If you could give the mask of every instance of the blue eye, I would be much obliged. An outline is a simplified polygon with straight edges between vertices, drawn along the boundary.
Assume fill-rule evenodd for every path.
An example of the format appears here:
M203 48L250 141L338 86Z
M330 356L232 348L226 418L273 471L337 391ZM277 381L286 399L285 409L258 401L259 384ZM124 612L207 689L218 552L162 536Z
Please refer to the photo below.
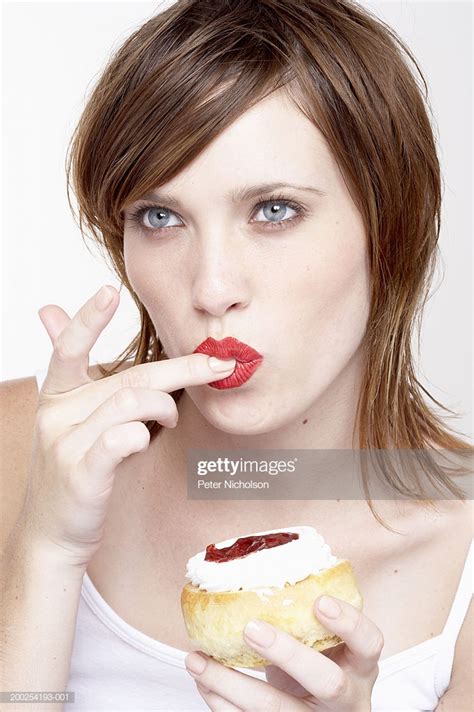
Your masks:
M294 220L292 217L283 220L283 218L287 213L289 208L291 210L297 215L299 215L298 208L294 203L293 206L287 201L283 200L279 201L275 200L267 200L256 207L263 211L263 214L271 224L277 224L282 221L286 222ZM255 222L268 222L266 221L260 221L256 220Z
M252 215L262 209L265 220L251 220L252 224L257 224L263 229L283 229L305 218L307 213L306 209L294 200L280 196L274 196L264 200L260 199L253 211ZM164 206L143 202L128 214L128 219L140 229L149 232L161 232L175 227L179 227L184 223L170 224L170 216L177 217L175 213ZM294 212L294 216L286 217L289 209Z
M171 227L175 227L175 225L169 224L170 216L175 214L172 211L164 207L150 206L152 207L144 207L138 211L138 218L143 227L153 230ZM143 224L143 220L146 215L149 225Z

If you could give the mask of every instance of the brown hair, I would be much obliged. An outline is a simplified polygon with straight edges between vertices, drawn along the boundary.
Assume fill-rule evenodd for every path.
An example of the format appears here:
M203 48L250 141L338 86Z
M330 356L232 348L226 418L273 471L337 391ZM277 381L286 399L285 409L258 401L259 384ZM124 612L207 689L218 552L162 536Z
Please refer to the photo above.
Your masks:
M127 279L123 256L123 207L180 173L221 132L252 105L281 87L322 133L332 151L365 224L371 277L371 307L365 339L366 367L358 405L359 449L423 449L422 468L427 476L411 487L390 470L383 475L394 490L431 505L422 485L426 478L461 500L466 497L446 472L425 455L430 448L472 452L474 447L455 435L423 399L422 391L443 410L455 414L432 397L416 378L411 347L412 332L418 316L418 329L436 264L440 226L441 179L435 141L428 113L428 87L415 58L393 29L352 0L179 0L135 30L111 58L91 94L74 133L67 162L68 200L70 183L78 200L80 233L86 228L111 260L113 270L132 296L140 313L141 330L108 370L101 367L102 376L111 375L126 360L133 356L133 365L167 358L150 317ZM374 516L383 524L371 505L365 468L361 474L367 500ZM414 63L424 85L424 97L406 58ZM162 427L154 420L146 423L152 439ZM183 389L171 394L178 403Z

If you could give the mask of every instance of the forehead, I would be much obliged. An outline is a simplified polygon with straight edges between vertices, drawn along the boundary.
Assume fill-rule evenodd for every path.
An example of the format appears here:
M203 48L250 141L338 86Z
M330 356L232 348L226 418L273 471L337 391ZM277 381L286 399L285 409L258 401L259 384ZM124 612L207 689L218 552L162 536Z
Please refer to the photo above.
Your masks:
M223 194L241 184L273 182L315 183L323 190L329 185L336 170L330 150L322 134L312 122L301 112L281 88L267 96L241 115L206 147L197 158L170 181L160 186L160 192L181 193L188 190L200 191L204 185L209 196L209 189L217 194Z

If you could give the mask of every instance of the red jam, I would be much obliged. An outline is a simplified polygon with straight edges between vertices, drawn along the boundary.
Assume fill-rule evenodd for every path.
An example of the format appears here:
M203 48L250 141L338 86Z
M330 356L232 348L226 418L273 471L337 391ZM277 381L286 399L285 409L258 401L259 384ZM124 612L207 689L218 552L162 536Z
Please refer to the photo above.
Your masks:
M205 561L222 562L244 557L253 552L282 545L299 538L299 534L291 532L280 532L275 533L238 538L232 545L219 549L213 544L209 544L206 549Z

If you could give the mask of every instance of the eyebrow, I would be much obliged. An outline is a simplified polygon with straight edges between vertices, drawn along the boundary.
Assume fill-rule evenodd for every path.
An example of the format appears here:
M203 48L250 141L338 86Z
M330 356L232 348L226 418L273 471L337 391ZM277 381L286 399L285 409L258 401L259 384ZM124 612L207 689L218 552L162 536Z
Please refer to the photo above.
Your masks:
M226 200L235 204L254 198L264 193L268 193L278 189L289 188L313 193L319 196L323 196L327 194L320 189L312 186L305 186L292 183L280 182L273 182L249 186L245 186L231 191L225 195ZM180 201L172 196L158 191L154 191L142 196L141 200L153 200L165 205L172 207L180 207Z

